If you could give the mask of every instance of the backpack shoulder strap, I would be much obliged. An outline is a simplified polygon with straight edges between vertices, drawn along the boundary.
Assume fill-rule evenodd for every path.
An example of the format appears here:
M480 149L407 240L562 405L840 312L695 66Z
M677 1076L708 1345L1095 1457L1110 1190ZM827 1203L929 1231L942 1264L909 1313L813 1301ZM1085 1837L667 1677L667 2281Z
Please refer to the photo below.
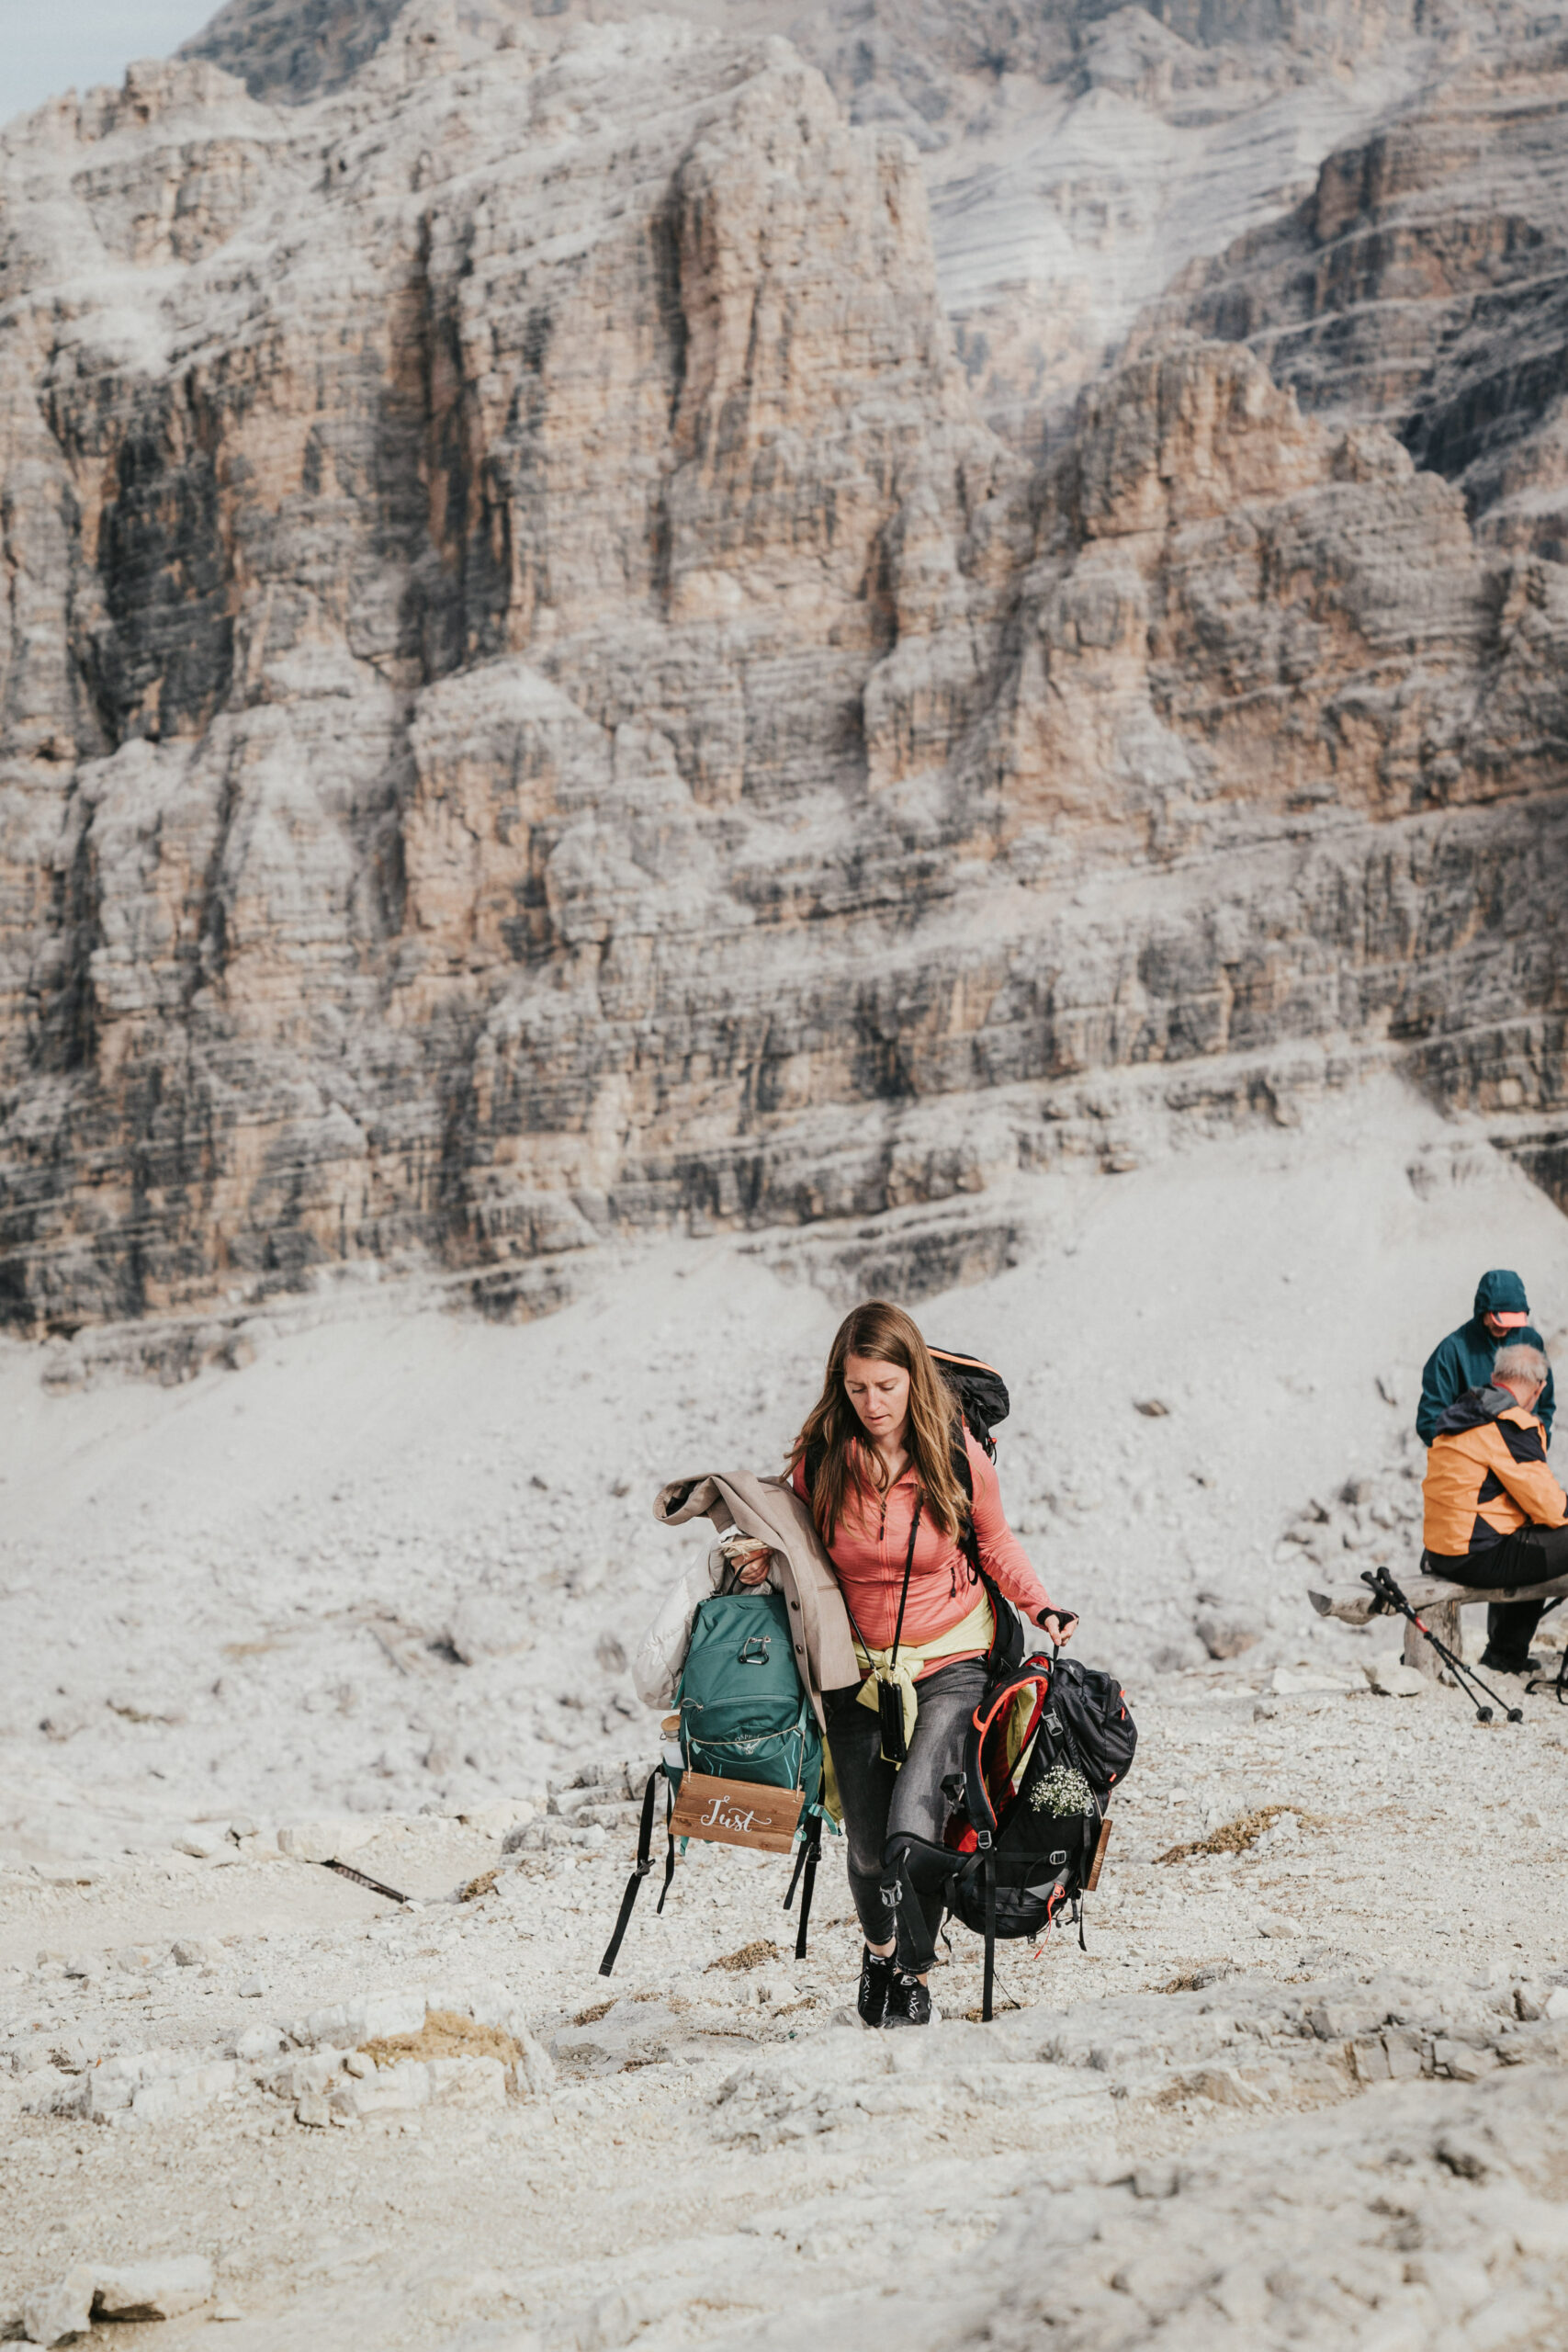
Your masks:
M974 1477L962 1422L953 1442L951 1465L971 1506L958 1541L976 1585L983 1587L991 1602L996 1631L992 1645L985 1659L988 1682L1017 1668L1024 1654L1017 1621L1010 1605L983 1564L973 1518Z
M952 1449L952 1464L954 1474L972 1505L974 1497L974 1479L966 1442L966 1425L961 1417L958 1430L954 1437Z
M984 1577L973 1518L974 1478L965 1439L964 1424L961 1421L953 1441L951 1456L953 1471L965 1496L969 1508L959 1541L976 1580L980 1582Z

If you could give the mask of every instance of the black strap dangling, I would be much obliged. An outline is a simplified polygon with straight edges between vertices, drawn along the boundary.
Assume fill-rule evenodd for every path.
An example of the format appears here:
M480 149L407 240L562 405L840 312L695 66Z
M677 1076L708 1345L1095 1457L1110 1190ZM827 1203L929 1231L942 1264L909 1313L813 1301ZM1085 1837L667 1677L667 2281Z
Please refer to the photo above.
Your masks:
M671 1887L677 1857L676 1845L671 1825L674 1794L666 1778L666 1818L667 1848L662 1888L656 1907L656 1916L660 1916Z
M611 1974L630 1920L642 1881L651 1867L651 1838L656 1787L663 1772L661 1766L655 1768L645 1787L640 1820L637 1860L624 1894L615 1927L599 1969L601 1975L607 1977Z
M807 1942L817 1867L819 1857L821 1830L820 1816L813 1815L797 1851L795 1865L784 1903L785 1910L791 1908L798 1884L802 1896L795 1953L796 1960L807 1957Z

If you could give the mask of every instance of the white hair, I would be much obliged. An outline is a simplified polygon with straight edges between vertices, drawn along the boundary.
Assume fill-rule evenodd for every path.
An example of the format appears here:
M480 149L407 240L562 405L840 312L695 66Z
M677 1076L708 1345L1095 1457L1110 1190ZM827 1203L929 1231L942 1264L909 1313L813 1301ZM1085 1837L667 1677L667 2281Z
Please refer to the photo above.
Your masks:
M1494 1382L1517 1380L1526 1385L1538 1386L1545 1383L1550 1369L1546 1356L1533 1345L1520 1342L1506 1345L1498 1350L1495 1359L1492 1375Z

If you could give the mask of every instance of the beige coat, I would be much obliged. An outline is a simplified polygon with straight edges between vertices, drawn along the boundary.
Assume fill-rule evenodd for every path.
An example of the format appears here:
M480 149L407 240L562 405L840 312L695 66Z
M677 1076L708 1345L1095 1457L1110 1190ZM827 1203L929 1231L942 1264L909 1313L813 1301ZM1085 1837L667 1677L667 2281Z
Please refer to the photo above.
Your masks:
M767 1542L776 1554L775 1574L791 1612L797 1668L824 1729L823 1691L856 1685L862 1679L844 1603L832 1568L807 1507L784 1479L737 1471L674 1480L659 1490L653 1514L663 1525L677 1525L705 1515L722 1535L732 1526Z

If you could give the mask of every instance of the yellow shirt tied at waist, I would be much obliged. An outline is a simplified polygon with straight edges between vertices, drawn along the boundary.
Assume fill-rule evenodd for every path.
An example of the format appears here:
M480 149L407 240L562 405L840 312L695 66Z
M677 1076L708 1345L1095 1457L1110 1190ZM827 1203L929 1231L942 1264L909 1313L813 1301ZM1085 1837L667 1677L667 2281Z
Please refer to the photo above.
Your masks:
M989 1597L983 1593L966 1617L921 1644L900 1644L896 1657L892 1649L870 1649L856 1634L853 1642L858 1661L867 1676L859 1694L859 1703L875 1713L880 1711L879 1688L887 1684L896 1687L900 1694L906 1752L912 1739L919 1711L917 1675L922 1668L939 1659L989 1651L995 1634L995 1622Z

